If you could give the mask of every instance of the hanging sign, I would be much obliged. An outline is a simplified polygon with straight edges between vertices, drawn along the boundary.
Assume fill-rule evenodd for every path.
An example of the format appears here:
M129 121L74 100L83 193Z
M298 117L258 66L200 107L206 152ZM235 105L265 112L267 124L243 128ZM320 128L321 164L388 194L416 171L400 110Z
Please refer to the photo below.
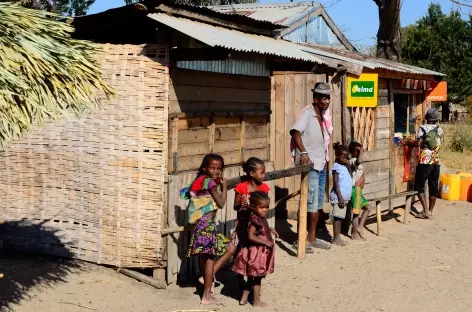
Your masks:
M378 98L378 74L361 74L357 79L348 75L347 84L347 88L346 92L347 96L347 100L346 105L349 107L376 107Z
M441 81L436 85L426 92L426 100L432 102L442 102L447 101L447 82L445 81Z

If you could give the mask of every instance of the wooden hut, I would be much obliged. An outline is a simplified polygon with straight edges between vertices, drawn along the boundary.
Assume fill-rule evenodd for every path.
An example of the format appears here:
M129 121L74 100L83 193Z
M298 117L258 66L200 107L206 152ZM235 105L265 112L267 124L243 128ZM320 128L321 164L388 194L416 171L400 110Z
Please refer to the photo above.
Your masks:
M253 155L266 161L267 170L293 167L289 153L289 128L302 108L311 103L311 89L315 81L329 81L333 88L331 107L335 126L334 140L348 141L360 133L370 135L374 131L375 139L367 156L367 191L371 196L391 192L390 182L395 173L389 169L394 153L392 142L394 107L393 96L397 83L403 78L436 80L439 74L389 62L375 62L351 51L353 47L346 43L342 50L281 40L281 32L287 25L164 1L149 1L75 19L76 38L91 40L103 45L103 53L99 56L105 76L118 91L116 98L84 118L51 123L14 142L0 152L0 165L5 173L0 180L0 189L5 198L0 207L5 211L4 222L22 222L38 224L35 232L27 231L17 237L0 236L7 244L14 247L62 255L65 249L69 256L94 262L126 267L167 268L168 282L176 281L178 274L185 276L193 269L191 262L184 261L188 237L185 231L162 237L166 229L184 225L186 203L179 198L177 191L191 182L203 156L210 152L220 153L225 158L225 177L241 175L240 163ZM347 77L370 72L378 73L378 106L374 109L347 109L345 96ZM226 206L218 215L220 230L228 234L234 223L233 196L231 192ZM295 191L298 187L296 179L290 178L273 184L271 197ZM52 232L59 238L53 242L46 240L42 234ZM339 29L332 29L342 43ZM274 213L272 209L270 223L274 223ZM359 128L368 120L369 127ZM296 200L290 204L296 210Z

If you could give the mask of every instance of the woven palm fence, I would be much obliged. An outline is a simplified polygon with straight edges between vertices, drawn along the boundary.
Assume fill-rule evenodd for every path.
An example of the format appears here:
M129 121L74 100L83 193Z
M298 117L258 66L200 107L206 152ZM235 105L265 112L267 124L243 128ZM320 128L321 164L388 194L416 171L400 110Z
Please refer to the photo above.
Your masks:
M0 238L5 246L16 249L68 256L97 263L126 267L164 267L162 254L165 247L160 234L164 219L165 179L167 168L168 91L169 87L168 50L166 46L154 45L103 45L104 53L99 55L104 77L117 92L116 98L104 102L103 107L80 119L63 120L47 123L40 128L35 128L20 140L14 141L0 152L0 225L12 225L8 230L0 231ZM57 239L50 239L52 232Z

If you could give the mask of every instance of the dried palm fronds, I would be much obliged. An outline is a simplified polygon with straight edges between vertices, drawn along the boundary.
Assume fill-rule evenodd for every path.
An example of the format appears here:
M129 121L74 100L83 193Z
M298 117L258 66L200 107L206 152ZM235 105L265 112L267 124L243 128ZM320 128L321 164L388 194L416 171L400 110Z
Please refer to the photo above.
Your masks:
M99 105L98 93L102 93L108 98L113 96L114 90L109 87L102 77L100 67L96 60L96 55L101 52L96 44L72 39L70 35L73 29L70 25L53 20L56 16L52 14L24 8L19 5L10 3L0 3L0 143L3 144L30 129L32 125L39 125L46 120L55 119L72 114L79 115Z

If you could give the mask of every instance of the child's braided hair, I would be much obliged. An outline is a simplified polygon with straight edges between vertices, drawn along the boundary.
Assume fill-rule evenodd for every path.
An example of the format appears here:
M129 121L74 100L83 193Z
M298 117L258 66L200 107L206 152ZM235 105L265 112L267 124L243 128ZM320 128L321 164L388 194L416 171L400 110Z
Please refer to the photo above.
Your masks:
M205 175L204 167L205 168L209 166L211 160L221 161L220 162L222 163L222 167L224 170L224 161L223 157L217 154L213 154L213 153L205 155L200 166L197 174L200 176L201 175Z
M244 172L248 175L250 175L251 172L255 171L258 165L264 165L264 162L260 159L255 157L251 157L245 162L243 162L242 167Z
M251 193L250 194L250 198L249 198L251 206L255 206L256 204L261 202L264 201L270 201L270 199L267 193L260 191L256 191Z

